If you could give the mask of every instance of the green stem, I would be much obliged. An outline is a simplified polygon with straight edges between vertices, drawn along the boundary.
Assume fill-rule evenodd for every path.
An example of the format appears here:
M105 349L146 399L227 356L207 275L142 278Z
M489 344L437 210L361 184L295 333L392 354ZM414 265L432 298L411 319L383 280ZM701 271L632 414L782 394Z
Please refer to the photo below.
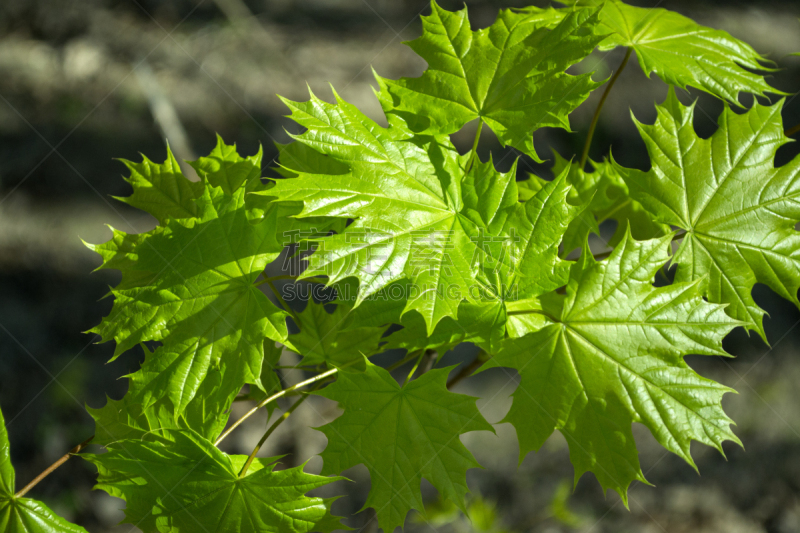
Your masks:
M588 159L588 155L592 140L598 121L600 113L609 94L619 76L627 64L632 54L633 49L629 47L623 60L616 72L613 75L608 83L595 111L583 149L580 161L580 169L585 171L585 166Z
M387 367L387 370L391 372L392 371L402 366L417 357L422 353L424 353L424 350L416 350L407 354L405 358Z
M264 434L254 449L248 457L238 476L240 479L245 477L247 471L254 459L256 455L270 435L311 395L306 394L287 409L268 429Z
M447 383L447 388L450 389L462 380L470 376L490 358L489 354L482 349L471 363L462 368L462 370Z
M431 370L436 363L438 358L438 351L430 349L426 349L420 364L419 369L419 375L421 376Z
M297 326L300 327L300 321L298 316L292 308L288 304L283 298L271 279L268 278L265 280L268 285L285 310L292 316Z
M260 402L232 424L226 431L221 434L214 444L218 446L221 441L225 439L228 435L259 409L285 395L290 392L317 382L335 374L339 371L339 368L334 368L301 382L280 391L268 397ZM355 364L356 360L352 362L342 366L342 368Z
M477 155L477 149L483 125L482 119L479 119L479 123L477 128L476 133L471 151L471 154L465 169L466 172L469 172Z
M419 366L425 354L425 351L422 351L419 355L416 362L407 376L403 384L404 387L408 382L409 382Z

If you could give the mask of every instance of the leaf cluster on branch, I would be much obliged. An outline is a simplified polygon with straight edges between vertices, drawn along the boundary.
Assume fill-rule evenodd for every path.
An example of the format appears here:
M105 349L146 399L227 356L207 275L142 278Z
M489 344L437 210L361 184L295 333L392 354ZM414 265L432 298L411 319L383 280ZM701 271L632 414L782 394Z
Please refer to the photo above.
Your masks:
M783 95L763 78L775 66L738 39L667 10L631 7L617 0L581 0L565 8L502 10L489 28L472 30L466 8L451 13L433 2L419 38L407 44L429 65L421 77L392 80L377 76L376 94L389 125L383 127L334 92L332 103L311 94L307 102L284 101L303 132L279 148L278 179L265 179L261 152L245 158L220 138L212 153L191 163L201 181L187 180L171 152L164 164L126 162L134 194L120 200L151 213L160 223L150 232L130 235L115 229L110 242L89 246L104 258L102 268L121 270L122 280L112 291L114 310L92 331L116 345L115 358L137 345L146 351L141 369L129 376L129 393L91 412L104 453L85 456L99 471L98 488L126 501L126 521L148 532L330 531L343 525L331 512L332 500L306 494L338 479L350 467L365 464L372 482L367 501L385 532L403 525L409 510L424 512L420 484L424 477L446 498L465 510L466 471L480 466L459 438L470 431L493 431L471 397L448 390L473 372L499 367L515 371L521 379L505 419L517 432L521 457L540 448L556 429L566 437L576 480L588 471L627 503L627 490L634 480L645 482L631 426L641 422L662 446L696 468L690 452L692 440L723 450L724 441L739 443L720 401L729 388L699 375L683 361L686 354L725 356L721 340L737 326L766 338L762 310L751 297L754 284L762 283L797 305L800 282L800 159L775 169L774 153L788 141L781 118L783 100L767 102L766 94ZM671 86L652 126L635 121L652 162L649 171L625 168L611 156L597 163L586 158L598 114L621 69L634 55L645 75L654 73ZM582 157L555 157L553 180L497 170L495 161L477 156L481 131L490 128L502 145L538 162L532 134L543 126L570 129L570 114L605 83ZM337 402L343 414L319 429L327 438L321 475L306 474L303 466L276 470L280 458L255 458L268 436L311 395ZM74 530L41 504L15 496L6 435L0 435L0 523L9 531ZM693 128L693 106L680 103L673 87L701 89L737 107L740 92L764 99L739 113L726 106L713 136L701 139ZM255 411L274 409L278 398L293 398L250 456L224 454L217 446ZM607 81L567 71L594 52L626 47L624 63ZM476 360L457 371L439 364L437 356L466 341L481 348ZM281 351L297 352L306 378L290 387L282 380ZM618 225L606 252L593 253L588 240L607 219ZM463 154L452 144L451 135L477 121L473 148ZM297 288L327 286L333 300L299 299ZM373 357L392 348L406 351L396 364L382 368ZM673 282L655 286L655 274L670 265L677 266ZM233 401L252 402L252 408L236 421L229 420ZM303 270L272 275L280 255Z

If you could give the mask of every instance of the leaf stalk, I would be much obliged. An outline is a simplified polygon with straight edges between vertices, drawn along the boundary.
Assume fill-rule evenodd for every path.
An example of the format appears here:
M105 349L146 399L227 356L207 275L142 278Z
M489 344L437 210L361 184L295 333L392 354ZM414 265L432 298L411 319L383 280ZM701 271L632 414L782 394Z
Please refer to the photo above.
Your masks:
M612 88L623 70L626 66L634 50L628 46L626 54L619 67L613 75L607 85L603 93L593 116L581 156L579 169L585 170L585 166L588 159L589 150L601 111Z
M417 370L425 354L425 351L422 351L417 358L415 363L404 381L403 386L405 386L412 378L414 374Z
M214 444L217 446L234 430L253 414L261 408L283 396L290 392L317 382L335 374L339 371L339 368L334 368L282 390L268 397L260 402L232 424L229 428L218 437ZM350 363L344 366L349 366L355 363Z
M465 169L465 173L469 172L477 156L477 149L479 142L483 126L483 120L479 118L479 123L476 132L471 151L471 154Z
M240 479L245 477L246 473L258 452L269 437L309 396L309 394L306 394L293 404L269 427L248 457L238 476Z

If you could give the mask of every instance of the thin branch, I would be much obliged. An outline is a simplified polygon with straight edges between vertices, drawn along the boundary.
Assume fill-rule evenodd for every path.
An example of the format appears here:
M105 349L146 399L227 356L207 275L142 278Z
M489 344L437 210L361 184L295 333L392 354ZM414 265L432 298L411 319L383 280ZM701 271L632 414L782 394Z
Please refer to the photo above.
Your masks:
M798 124L793 127L786 130L784 134L788 137L790 137L794 135L799 132L800 132L800 124Z
M264 434L250 455L249 455L238 476L240 479L245 477L247 471L254 459L256 455L265 442L274 431L311 395L306 394L292 405L282 414L280 418L273 423Z
M447 388L450 389L455 385L464 379L470 376L488 360L490 356L485 351L481 350L472 362L462 368L447 384Z
M339 371L339 368L334 368L329 370L278 392L268 397L260 402L248 411L240 418L236 421L224 432L220 436L214 443L216 447L234 430L259 409L285 395L290 392L317 382L335 374Z
M595 111L583 149L580 161L580 169L584 171L588 157L589 151L594 133L597 125L600 113L610 92L621 73L626 66L632 54L633 49L629 47L623 60L616 72L613 75L608 83Z
M390 372L402 366L408 362L418 357L424 350L415 350L417 351L409 352L406 357L395 363L386 368Z
M419 375L421 376L428 372L434 365L438 357L438 352L435 350L427 349L423 358L421 364L419 368Z
M93 435L73 448L55 462L14 495L15 498L19 498L24 496L29 491L42 480L64 463L73 455L77 454L82 450L94 439L94 435Z

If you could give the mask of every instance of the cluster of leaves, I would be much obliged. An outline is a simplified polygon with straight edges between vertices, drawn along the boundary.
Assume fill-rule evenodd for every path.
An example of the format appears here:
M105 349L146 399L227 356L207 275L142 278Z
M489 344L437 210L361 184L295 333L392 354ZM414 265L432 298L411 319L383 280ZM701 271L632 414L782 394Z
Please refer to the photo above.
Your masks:
M146 531L329 531L342 525L330 512L332 500L305 495L357 464L368 467L372 485L365 507L374 507L380 525L387 533L402 525L410 509L424 510L419 484L424 476L446 500L465 510L466 470L480 466L459 438L468 431L493 430L470 397L448 390L449 367L428 369L433 355L467 341L481 348L483 368L510 368L522 377L505 421L516 428L522 456L541 447L556 429L567 438L576 480L588 470L624 499L633 480L645 482L630 425L641 422L664 447L694 465L689 448L693 440L722 450L723 441L739 442L720 403L728 388L698 375L682 359L688 354L723 355L722 338L739 325L766 337L752 288L759 281L800 306L800 235L793 229L800 220L800 160L774 169L774 152L787 141L781 119L782 101L736 113L727 107L712 138L701 139L692 127L693 107L680 103L671 87L654 125L637 123L653 164L648 172L623 167L611 158L590 166L557 156L552 179L517 180L516 164L505 174L476 154L484 125L506 146L537 161L532 132L543 127L570 128L569 114L605 81L566 72L597 49L627 48L647 75L655 73L671 86L697 88L736 105L739 92L780 94L753 71L769 72L771 65L744 42L663 9L636 9L617 0L582 0L566 8L502 10L492 26L473 32L465 9L450 13L433 2L421 36L408 45L429 64L422 77L391 80L378 77L377 96L389 125L384 128L334 93L333 104L312 95L307 102L284 101L304 132L279 148L279 179L264 180L261 153L244 158L220 139L211 154L191 163L201 181L188 181L171 153L164 164L126 162L134 195L120 200L151 213L160 224L143 235L115 231L109 243L89 246L103 257L103 267L122 271L111 314L93 331L116 344L115 357L140 344L147 354L141 369L130 376L127 396L90 411L96 422L96 441L108 451L87 457L99 470L98 487L126 501L126 520ZM218 450L236 394L269 409L284 392L278 366L283 348L302 355L301 367L317 371L316 394L338 403L344 414L320 429L328 439L321 476L304 473L303 466L275 471L276 460L230 455ZM295 282L323 283L335 289L336 299L326 304L310 299L299 313L285 302L264 269L281 255L304 247L312 251ZM403 384L370 358L389 349L406 349L405 362L417 361ZM603 260L595 257L587 242L606 219L619 225ZM478 121L474 149L462 155L451 142L450 135ZM5 508L23 516L27 503L12 497L6 458L2 459ZM670 262L677 266L674 282L656 288L653 276Z

